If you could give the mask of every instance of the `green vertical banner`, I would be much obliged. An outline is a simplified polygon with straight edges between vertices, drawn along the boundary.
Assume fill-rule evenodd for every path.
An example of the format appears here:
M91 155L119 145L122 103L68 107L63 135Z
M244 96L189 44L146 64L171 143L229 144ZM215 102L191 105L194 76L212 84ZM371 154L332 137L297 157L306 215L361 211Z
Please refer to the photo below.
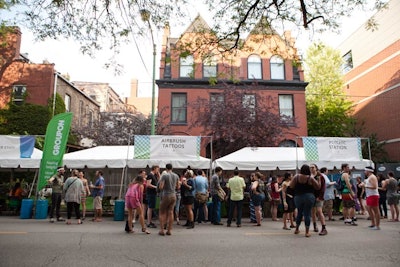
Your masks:
M72 113L62 113L53 117L47 126L44 147L43 153L40 166L38 184L38 191L42 189L47 183L47 181L51 176L55 174L58 166L62 166L63 156L64 155L68 138L72 119Z

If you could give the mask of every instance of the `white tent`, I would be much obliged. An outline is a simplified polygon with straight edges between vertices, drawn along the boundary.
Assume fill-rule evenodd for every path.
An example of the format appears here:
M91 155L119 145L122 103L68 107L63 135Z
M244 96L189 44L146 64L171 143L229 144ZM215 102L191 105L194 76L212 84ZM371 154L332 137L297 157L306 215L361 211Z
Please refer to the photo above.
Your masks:
M22 168L31 169L38 168L40 167L40 163L42 156L42 151L38 149L34 148L31 158L0 158L0 168Z
M336 161L320 161L314 162L305 160L304 148L300 147L297 148L293 147L246 147L220 158L214 161L214 167L219 166L226 170L232 170L237 167L240 170L255 170L257 167L261 170L276 170L277 168L281 170L294 170L298 167L300 168L302 164L316 163L318 167L326 167L329 169L340 168L343 162L339 159ZM362 169L366 166L373 166L373 163L368 160L364 160L360 161L345 162L356 169Z
M167 163L171 163L174 168L186 168L189 166L193 168L209 169L210 165L210 159L199 157L188 157L180 159L134 159L134 146L99 146L96 147L78 151L65 154L63 160L63 164L68 168L106 168L104 167L113 168L122 168L126 166L130 168L144 168L147 166L158 165L164 168Z

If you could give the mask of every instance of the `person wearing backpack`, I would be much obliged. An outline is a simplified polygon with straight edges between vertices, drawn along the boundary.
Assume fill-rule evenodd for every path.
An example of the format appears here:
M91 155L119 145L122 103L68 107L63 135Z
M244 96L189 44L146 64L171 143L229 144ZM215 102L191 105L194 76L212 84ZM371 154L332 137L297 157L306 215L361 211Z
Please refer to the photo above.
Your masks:
M340 179L343 186L342 194L343 210L344 223L348 225L354 226L358 226L354 219L355 215L355 203L356 195L352 188L350 181L350 169L349 164L345 163L341 165L342 175Z

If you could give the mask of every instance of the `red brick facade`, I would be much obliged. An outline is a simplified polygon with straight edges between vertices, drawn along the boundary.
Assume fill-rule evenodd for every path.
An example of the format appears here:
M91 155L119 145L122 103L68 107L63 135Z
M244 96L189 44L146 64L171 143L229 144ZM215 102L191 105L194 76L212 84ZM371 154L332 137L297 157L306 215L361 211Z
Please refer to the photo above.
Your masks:
M275 107L279 107L278 99L280 94L291 95L293 100L293 112L297 127L292 127L283 134L275 146L283 145L289 140L293 143L302 140L295 137L307 136L307 126L305 96L305 89L306 85L301 68L294 67L294 61L297 57L297 51L294 47L294 42L289 34L285 34L286 40L274 33L267 35L253 34L246 39L244 49L240 50L217 57L216 68L218 75L214 78L218 82L214 84L210 83L210 78L204 75L204 68L203 59L205 55L204 50L213 51L213 47L202 45L203 51L197 51L193 53L193 70L189 77L180 77L181 73L180 56L182 52L179 48L190 42L195 43L196 38L207 39L212 37L203 32L196 32L193 25L205 24L199 16L178 40L169 36L169 28L165 31L160 68L160 78L157 83L159 89L158 110L167 115L171 115L172 93L186 93L187 103L193 103L200 97L210 99L210 94L221 92L224 83L233 84L240 89L249 87L253 84L257 85L253 88L263 97L267 97ZM171 116L163 120L163 124L169 126L171 134L180 135L190 135L194 136L205 135L203 128L191 128L190 124L194 120L189 104L186 111L187 119L185 123L177 123L171 122ZM253 55L259 57L261 66L260 75L257 79L249 79L248 58ZM272 79L270 58L277 55L282 59L282 70L284 77L277 79ZM209 141L205 141L202 145L201 155L208 156L205 151ZM268 105L258 101L257 105ZM275 110L279 115L279 109Z

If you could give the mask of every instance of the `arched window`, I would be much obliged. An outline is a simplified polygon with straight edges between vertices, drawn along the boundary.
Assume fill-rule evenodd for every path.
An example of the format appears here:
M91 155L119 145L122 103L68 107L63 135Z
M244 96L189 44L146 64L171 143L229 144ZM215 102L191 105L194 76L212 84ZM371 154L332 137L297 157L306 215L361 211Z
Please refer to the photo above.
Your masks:
M279 56L275 55L270 58L271 80L272 79L278 79L282 80L285 79L284 64L284 60Z
M206 57L203 61L203 76L204 78L217 77L217 61L215 57L211 55L212 56Z
M248 79L262 79L262 69L261 58L257 55L252 55L248 57L248 63L247 61L248 67Z
M194 74L194 60L192 55L188 55L185 57L180 57L180 77L183 78L192 78Z

